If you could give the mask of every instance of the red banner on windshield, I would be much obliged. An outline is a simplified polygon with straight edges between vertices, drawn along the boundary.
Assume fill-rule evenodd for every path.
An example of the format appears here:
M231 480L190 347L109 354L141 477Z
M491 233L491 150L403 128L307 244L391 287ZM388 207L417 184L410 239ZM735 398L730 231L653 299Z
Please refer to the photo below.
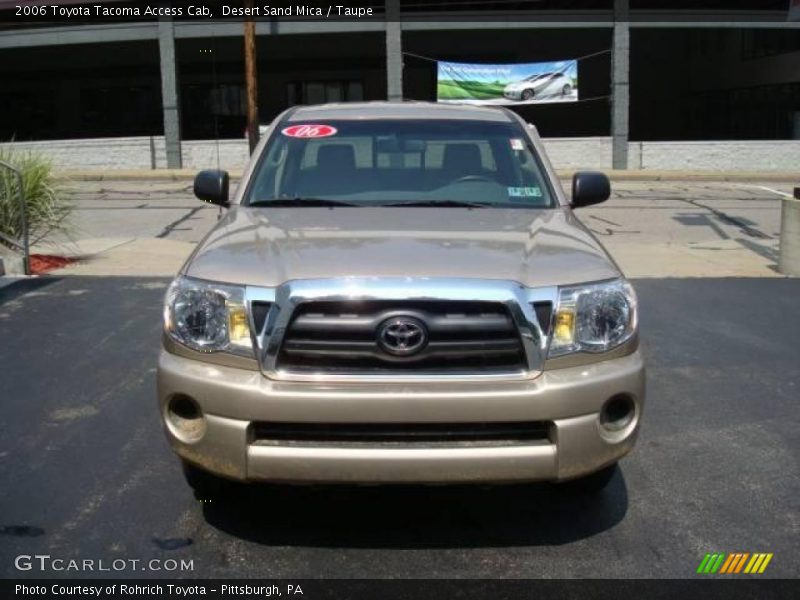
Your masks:
M331 126L322 124L304 124L287 127L282 130L282 134L289 137L300 138L320 138L332 136L337 133L337 129Z

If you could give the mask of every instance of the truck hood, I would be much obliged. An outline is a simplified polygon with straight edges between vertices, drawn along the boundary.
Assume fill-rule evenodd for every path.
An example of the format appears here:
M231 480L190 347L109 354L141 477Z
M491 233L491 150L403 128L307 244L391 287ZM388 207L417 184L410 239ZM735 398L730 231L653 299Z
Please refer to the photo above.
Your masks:
M398 277L452 277L511 280L532 287L586 282L618 277L620 271L597 241L568 209L487 209L407 207L262 208L233 207L200 244L181 271L186 275L219 282L274 287L291 280L353 276Z

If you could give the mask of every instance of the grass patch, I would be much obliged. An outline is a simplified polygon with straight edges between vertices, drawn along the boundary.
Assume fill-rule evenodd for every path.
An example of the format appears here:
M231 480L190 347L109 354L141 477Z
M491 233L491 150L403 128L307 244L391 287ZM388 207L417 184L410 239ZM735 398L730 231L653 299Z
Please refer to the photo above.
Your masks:
M72 207L63 188L54 180L52 165L49 159L32 151L19 151L7 147L0 149L0 161L10 164L21 171L30 243L33 244L55 232L67 233L69 229L67 222ZM19 239L22 235L21 219L18 195L18 183L14 173L5 167L0 167L0 232L7 236Z

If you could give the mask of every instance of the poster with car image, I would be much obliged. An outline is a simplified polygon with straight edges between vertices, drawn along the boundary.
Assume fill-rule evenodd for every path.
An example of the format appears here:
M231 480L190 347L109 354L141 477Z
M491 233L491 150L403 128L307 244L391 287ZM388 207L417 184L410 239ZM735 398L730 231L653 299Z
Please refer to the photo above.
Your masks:
M445 103L463 103L493 105L538 104L560 102L573 102L578 100L578 79L577 60L562 60L564 61L529 63L489 64L460 63L439 61L437 73L437 101Z
M791 0L789 11L788 20L791 21L800 21L800 0Z

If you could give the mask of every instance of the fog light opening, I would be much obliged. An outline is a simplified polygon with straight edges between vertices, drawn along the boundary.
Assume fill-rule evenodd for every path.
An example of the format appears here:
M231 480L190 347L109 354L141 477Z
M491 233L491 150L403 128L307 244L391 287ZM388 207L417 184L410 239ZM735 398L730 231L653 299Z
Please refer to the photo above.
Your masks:
M615 432L623 430L633 421L635 414L635 404L631 396L624 394L620 394L610 398L605 404L600 414L600 423L605 430Z
M168 405L168 419L171 427L177 436L187 441L195 441L201 438L205 432L205 420L200 407L194 399L185 395L179 394L171 398Z

